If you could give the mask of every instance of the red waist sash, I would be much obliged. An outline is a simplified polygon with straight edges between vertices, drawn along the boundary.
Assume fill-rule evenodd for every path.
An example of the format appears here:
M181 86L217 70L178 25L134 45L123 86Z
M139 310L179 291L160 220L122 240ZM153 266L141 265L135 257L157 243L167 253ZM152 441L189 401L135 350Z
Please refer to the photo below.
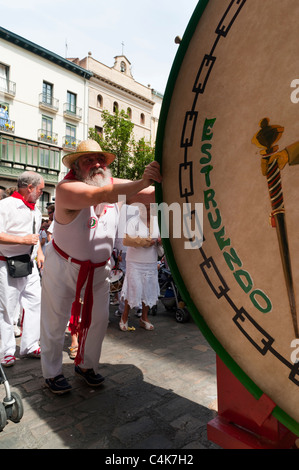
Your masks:
M77 365L84 361L84 352L85 342L91 322L91 315L93 304L93 284L94 270L98 267L104 267L109 260L99 263L93 263L89 260L83 261L78 260L69 256L59 248L53 240L52 241L53 247L62 257L73 263L81 265L80 266L77 282L75 300L72 305L71 314L71 318L69 324L69 328L72 335L78 333L78 339L79 343L78 350L75 361ZM80 296L81 291L86 281L87 281L84 297L82 312L81 309L82 302ZM80 313L81 315L81 323L80 320Z

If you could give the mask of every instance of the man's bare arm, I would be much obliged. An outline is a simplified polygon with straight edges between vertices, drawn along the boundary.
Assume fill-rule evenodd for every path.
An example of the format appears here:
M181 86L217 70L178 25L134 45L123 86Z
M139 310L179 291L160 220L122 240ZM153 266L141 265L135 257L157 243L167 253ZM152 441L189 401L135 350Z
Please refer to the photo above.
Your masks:
M22 245L35 245L37 244L39 239L39 235L37 234L30 234L23 236L11 235L4 232L3 232L1 233L0 234L0 244L11 245L19 244Z
M139 200L135 195L140 192L141 198L145 196L152 198L153 196L154 188L149 188L153 181L161 182L161 177L158 162L153 162L147 166L141 180L134 181L115 179L113 184L107 185L101 188L93 186L77 181L68 181L62 184L58 185L56 193L56 219L59 220L65 211L79 211L84 208L99 204L103 202L112 203L118 202L120 196L125 196L128 203L135 202Z

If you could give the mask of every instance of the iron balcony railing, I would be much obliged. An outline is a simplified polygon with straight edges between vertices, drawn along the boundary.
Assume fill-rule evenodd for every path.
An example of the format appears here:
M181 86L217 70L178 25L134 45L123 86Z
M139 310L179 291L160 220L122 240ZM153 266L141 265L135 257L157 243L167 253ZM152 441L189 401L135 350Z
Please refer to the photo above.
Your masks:
M39 106L43 108L46 108L55 112L57 112L59 108L59 100L55 98L51 95L49 94L41 93L39 96Z
M64 107L63 111L65 116L71 118L71 119L80 120L82 119L82 108L76 106L69 103L64 103Z
M78 140L70 136L64 136L63 139L62 144L63 148L65 148L69 150L76 150L77 146L80 142L80 140Z
M16 92L16 83L11 81L4 78L0 78L0 92L2 92L11 96L15 96Z
M38 140L52 144L57 145L58 143L58 134L41 129L40 129L38 131Z
M9 120L11 119L6 119L0 118L0 131L3 131L12 134L15 132L15 121Z

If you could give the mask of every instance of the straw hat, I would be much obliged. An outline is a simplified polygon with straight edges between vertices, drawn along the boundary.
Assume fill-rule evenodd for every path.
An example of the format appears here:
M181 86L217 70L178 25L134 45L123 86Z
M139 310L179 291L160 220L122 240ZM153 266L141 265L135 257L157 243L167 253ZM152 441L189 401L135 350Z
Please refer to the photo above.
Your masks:
M115 155L111 153L102 151L101 147L96 141L91 139L84 140L86 141L81 141L77 147L76 152L74 152L64 155L62 159L62 163L68 168L70 169L72 164L79 158L84 155L89 154L96 154L105 156L105 160L107 165L111 164L115 159Z

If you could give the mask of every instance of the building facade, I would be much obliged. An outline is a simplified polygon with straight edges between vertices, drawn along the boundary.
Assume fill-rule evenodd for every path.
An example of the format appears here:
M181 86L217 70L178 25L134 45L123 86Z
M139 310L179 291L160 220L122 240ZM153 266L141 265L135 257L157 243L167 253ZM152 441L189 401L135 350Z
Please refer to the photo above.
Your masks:
M124 55L116 56L113 67L109 67L94 59L90 53L83 59L66 59L12 32L0 27L0 190L15 186L17 177L25 170L32 170L41 173L45 181L45 189L42 197L37 203L45 216L47 205L55 200L55 189L57 184L64 176L67 170L61 163L63 154L75 151L79 142L88 138L88 128L95 127L100 134L103 130L102 111L107 110L112 114L116 109L126 111L134 125L133 133L136 141L144 138L151 146L155 145L158 122L163 96L154 90L135 81L132 75L130 62Z
M15 186L18 175L25 170L32 170L41 173L45 181L45 188L44 193L38 204L43 213L47 214L45 206L55 198L55 187L61 177L61 159L64 154L76 149L77 143L88 137L88 83L91 77L92 73L45 49L7 30L0 28L0 190Z
M93 73L89 83L89 127L96 128L100 135L103 131L102 111L105 110L112 114L116 109L125 111L134 125L133 132L136 142L142 138L154 148L158 122L163 96L149 86L145 86L135 81L131 72L131 63L124 55L116 56L113 67L108 67L92 57L90 52L88 56L82 59L68 59Z

